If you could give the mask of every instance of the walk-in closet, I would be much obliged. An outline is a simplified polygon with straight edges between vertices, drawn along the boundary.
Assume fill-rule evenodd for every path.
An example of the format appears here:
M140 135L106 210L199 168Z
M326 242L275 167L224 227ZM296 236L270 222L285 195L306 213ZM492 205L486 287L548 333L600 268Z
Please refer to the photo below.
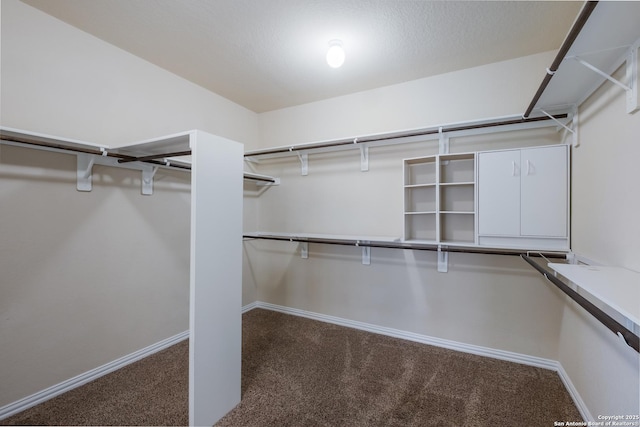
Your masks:
M189 0L1 0L0 91L0 424L15 425L551 425L640 425L640 202L635 171L640 149L640 2L595 1L521 2L342 0L217 1Z

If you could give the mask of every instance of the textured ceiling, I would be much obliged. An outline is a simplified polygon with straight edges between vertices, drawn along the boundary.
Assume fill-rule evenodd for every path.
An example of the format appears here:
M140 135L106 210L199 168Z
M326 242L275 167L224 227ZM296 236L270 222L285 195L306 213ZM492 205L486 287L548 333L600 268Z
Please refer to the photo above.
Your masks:
M227 98L256 112L268 111L489 63L556 49L560 46L583 3L576 1L517 1L513 2L393 0L22 0L26 3ZM347 55L343 68L333 69L324 62L329 39L342 39Z

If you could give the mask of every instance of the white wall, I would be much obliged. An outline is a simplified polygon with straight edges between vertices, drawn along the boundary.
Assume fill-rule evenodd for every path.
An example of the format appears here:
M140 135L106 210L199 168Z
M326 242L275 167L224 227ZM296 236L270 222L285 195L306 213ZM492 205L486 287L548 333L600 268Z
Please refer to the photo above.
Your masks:
M1 145L0 154L0 344L0 407L188 329L189 299L189 173L159 170L156 176L153 196L140 196L140 172L94 166L94 187L91 193L76 192L76 156ZM1 125L114 146L196 128L250 145L259 137L256 114L15 0L1 0ZM249 284L244 303L253 302L254 288ZM253 224L255 212L249 211L244 223Z
M575 252L602 264L619 266L640 272L640 226L638 222L640 199L638 190L637 161L640 155L640 112L630 115L626 113L624 91L607 82L580 107L580 146L572 150L572 247ZM559 359L573 381L594 418L599 415L640 414L640 355L580 308L571 303L564 309L560 344ZM623 79L625 74L619 72L616 78Z
M421 79L317 102L260 114L261 145L266 147L356 136L439 125L456 122L498 117L524 112L544 75L546 67L553 61L554 51Z
M372 249L371 266L362 266L360 250L354 248L310 245L309 259L301 259L295 243L253 241L244 244L259 254L253 260L253 275L258 282L258 300L461 342L557 360L558 334L564 304L557 291L521 259L504 256L450 254L449 273L437 273L435 253ZM550 52L305 105L261 114L262 146L298 143L501 116L522 114L554 56ZM402 159L437 153L437 141L406 146L371 148L370 153L370 171L360 173L359 150L309 156L309 175L302 177L297 157L262 161L259 171L281 177L281 185L268 190L259 198L259 231L364 235L401 237L403 224L402 179ZM450 140L452 152L557 143L560 135L552 129Z
M199 129L246 144L250 148L258 138L256 114L217 95L48 15L17 0L2 0L2 85L1 89L2 125L37 132L115 146L192 129Z

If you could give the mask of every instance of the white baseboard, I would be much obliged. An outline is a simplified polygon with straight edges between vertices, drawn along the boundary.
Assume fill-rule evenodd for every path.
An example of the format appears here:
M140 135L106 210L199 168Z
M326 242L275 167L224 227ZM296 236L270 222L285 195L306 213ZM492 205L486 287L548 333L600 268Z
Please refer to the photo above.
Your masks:
M79 375L69 379L0 408L0 420L4 419L73 389L144 358L180 342L189 337L189 330L156 343L137 351Z
M463 343L380 326L298 309L257 301L250 306L246 311L256 308L260 308L308 318L329 323L416 342L487 357L556 371L584 420L594 420L571 380L559 361L486 347Z
M576 406L582 417L586 421L598 421L592 415L575 387L560 362L557 362L557 368L556 370L560 378L568 392L572 398Z
M253 302L248 304L242 307L241 311L243 314L253 309L258 307L258 302L256 301Z

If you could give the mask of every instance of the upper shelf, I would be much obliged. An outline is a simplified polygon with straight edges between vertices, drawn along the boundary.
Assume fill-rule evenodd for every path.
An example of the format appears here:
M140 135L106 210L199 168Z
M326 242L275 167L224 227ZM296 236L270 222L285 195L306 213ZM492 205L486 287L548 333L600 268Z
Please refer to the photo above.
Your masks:
M537 100L534 100L525 114L537 110L551 110L579 105L605 81L605 77L578 61L577 57L610 76L626 61L633 45L640 39L640 1L601 1L586 3L582 13L592 8L581 29L573 41L572 34L576 26L581 24L579 17L560 50L559 55L554 62L561 61L554 74L552 65L546 79L548 84L541 88L542 92ZM563 58L561 54L567 45L571 45Z
M12 142L25 144L37 148L72 151L90 154L107 155L111 154L119 158L139 158L149 156L157 156L162 159L167 157L166 153L186 152L190 151L190 138L193 131L170 135L114 148L103 144L98 144L17 129L0 126L0 139Z
M640 274L623 268L616 267L549 263L548 266L612 308L637 325L640 325Z
M531 129L544 127L557 126L557 121L567 121L571 119L570 114L566 112L555 111L553 117L540 116L528 118L517 115L445 124L430 127L383 133L309 143L296 144L249 151L245 151L245 160L253 160L285 157L290 156L299 156L303 162L303 156L308 153L357 149L364 150L371 147L420 142L431 140L437 140L446 136L451 137L503 132L524 129ZM362 153L363 162L368 162L368 155ZM362 170L368 170L368 166L363 165Z

